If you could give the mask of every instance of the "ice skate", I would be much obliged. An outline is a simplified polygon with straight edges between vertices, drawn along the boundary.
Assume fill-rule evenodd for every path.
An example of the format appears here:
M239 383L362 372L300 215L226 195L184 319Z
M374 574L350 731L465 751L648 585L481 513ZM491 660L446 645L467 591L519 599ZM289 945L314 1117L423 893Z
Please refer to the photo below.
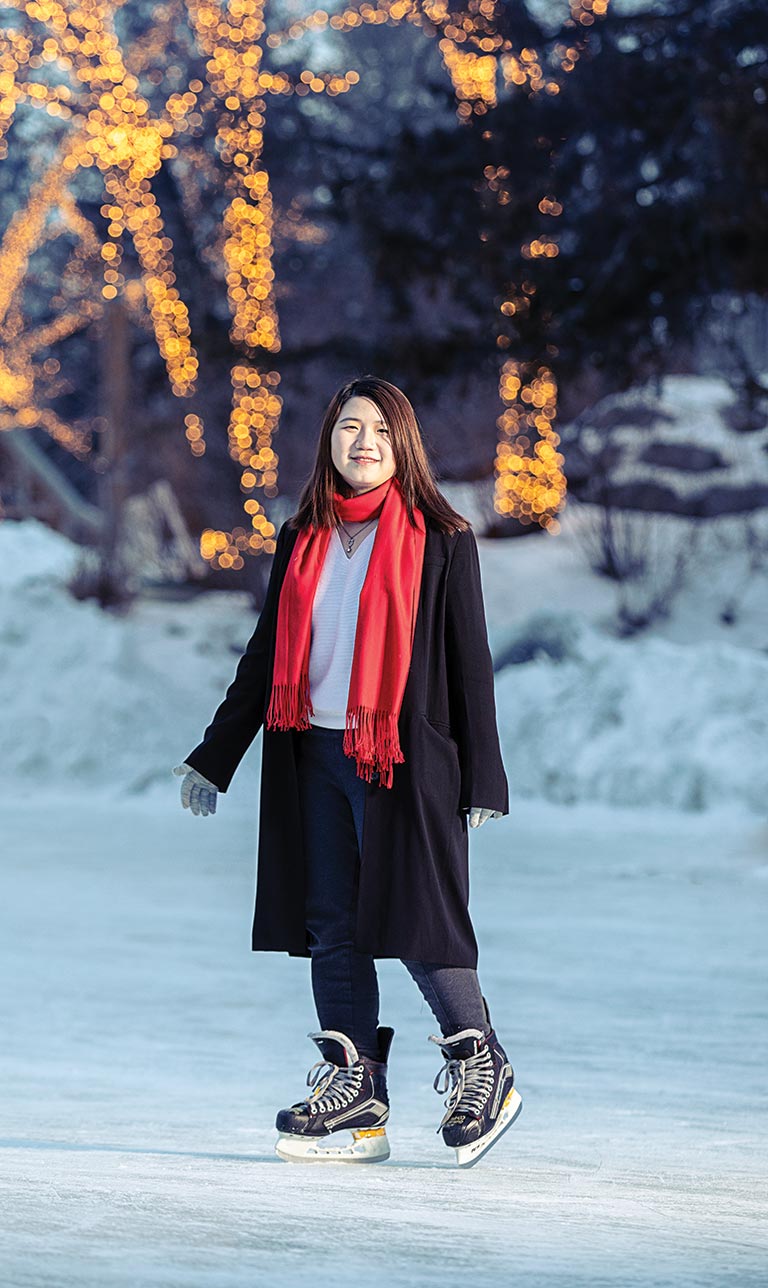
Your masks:
M393 1035L392 1028L381 1027L377 1030L379 1042L379 1061L358 1053L352 1041L342 1032L327 1030L307 1035L317 1044L323 1058L308 1071L307 1084L311 1089L308 1098L278 1112L276 1126L279 1134L275 1149L279 1157L289 1162L324 1162L331 1161L364 1163L384 1161L391 1154L384 1126L390 1116L386 1079L387 1058Z
M454 1148L458 1165L464 1167L473 1166L514 1122L522 1108L522 1099L513 1084L514 1075L512 1067L493 1030L486 1037L480 1029L468 1028L448 1037L429 1036L441 1049L446 1062L434 1080L434 1088L441 1094L449 1093L445 1102L446 1112L436 1131L441 1131L446 1145Z

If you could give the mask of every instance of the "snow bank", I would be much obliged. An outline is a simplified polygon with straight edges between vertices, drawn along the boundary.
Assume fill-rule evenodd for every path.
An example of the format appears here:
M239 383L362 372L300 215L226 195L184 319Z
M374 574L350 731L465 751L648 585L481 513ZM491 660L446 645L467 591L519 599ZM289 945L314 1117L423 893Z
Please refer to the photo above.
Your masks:
M508 660L497 676L498 718L512 801L534 796L565 803L587 800L619 805L659 805L688 811L731 804L761 814L768 806L768 656L755 650L717 641L682 644L652 635L623 642L612 638L587 619L604 607L604 584L582 570L578 583L558 541L543 536L518 542L480 542L492 645L498 663ZM169 770L197 743L225 691L257 618L244 594L208 592L188 602L139 601L123 616L102 612L92 601L76 602L64 588L74 552L62 537L31 521L0 523L0 759L3 775L25 793L39 786L79 785L122 793L176 790ZM528 580L528 596L510 596L514 562L533 560L543 574ZM254 798L252 769L241 767L229 796ZM567 609L545 613L533 606L544 599ZM552 554L545 594L542 557ZM575 584L585 611L572 607ZM260 755L260 738L249 756Z
M0 523L0 703L4 717L0 725L0 760L4 775L32 785L73 784L114 788L118 793L142 791L154 784L175 784L169 770L198 742L231 677L256 620L244 594L213 591L187 603L139 602L124 616L102 611L94 601L76 601L64 587L75 553L70 543L34 520Z
M5 521L0 524L0 590L9 591L40 579L56 581L64 581L75 569L79 548L65 537L36 520L30 519L22 522Z
M512 798L540 796L562 803L590 800L623 806L654 805L689 810L736 805L761 814L768 812L768 657L721 641L683 646L651 636L624 642L602 635L576 614L532 614L510 638L503 656L511 659L497 677L498 719Z

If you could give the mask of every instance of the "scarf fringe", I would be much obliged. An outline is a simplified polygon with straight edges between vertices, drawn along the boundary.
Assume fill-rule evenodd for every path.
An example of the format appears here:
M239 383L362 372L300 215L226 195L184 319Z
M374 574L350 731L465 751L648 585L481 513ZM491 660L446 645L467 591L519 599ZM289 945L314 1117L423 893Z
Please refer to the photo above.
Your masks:
M266 726L271 729L286 730L290 728L310 729L308 714L313 712L310 696L309 679L308 672L304 672L301 676L298 684L273 684L270 703L265 719Z
M380 786L391 788L393 780L393 764L404 763L405 758L400 747L397 716L390 711L359 706L347 711L343 745L345 755L355 755L358 775L370 783L375 770L380 773Z

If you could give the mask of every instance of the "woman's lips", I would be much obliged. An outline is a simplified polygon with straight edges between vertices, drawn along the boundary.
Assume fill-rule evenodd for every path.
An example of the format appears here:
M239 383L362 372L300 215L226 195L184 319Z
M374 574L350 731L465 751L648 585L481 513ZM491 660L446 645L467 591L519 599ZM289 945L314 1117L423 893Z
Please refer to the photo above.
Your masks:
M377 463L375 458L365 457L356 457L352 458L355 462L362 463Z

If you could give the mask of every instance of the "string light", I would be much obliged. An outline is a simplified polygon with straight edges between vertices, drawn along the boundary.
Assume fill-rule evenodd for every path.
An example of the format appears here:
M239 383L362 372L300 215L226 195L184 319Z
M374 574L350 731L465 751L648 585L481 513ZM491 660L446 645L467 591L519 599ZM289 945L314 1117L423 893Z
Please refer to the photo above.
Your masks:
M266 95L327 93L332 97L346 92L359 82L358 72L320 75L305 68L295 80L284 73L263 70L264 0L231 0L226 10L211 0L191 0L188 10L197 41L206 56L206 79L219 108L216 148L229 168L227 179L228 204L223 217L223 254L232 322L229 335L242 354L232 368L232 407L228 430L228 446L231 457L240 466L240 487L251 531L236 527L231 533L209 528L201 541L201 554L214 568L238 570L242 565L243 555L274 551L276 530L255 494L259 490L266 499L276 496L279 458L272 445L283 405L277 390L281 376L271 365L258 363L257 351L276 355L281 347L274 291L274 214L268 174L262 163ZM291 223L296 232L302 227L294 209ZM317 231L306 230L308 238L317 238Z
M217 539L211 562L218 567L240 567L236 550L273 552L275 529L251 493L259 487L267 498L276 495L278 458L271 445L281 409L278 372L255 365L254 350L278 353L280 345L273 289L273 213L267 173L260 164L266 93L346 92L359 82L358 72L321 76L306 70L295 80L283 73L262 72L263 2L232 0L226 8L205 0L186 9L176 0L156 8L153 28L131 45L132 69L126 68L112 21L118 5L88 0L70 11L55 0L11 0L12 5L50 32L41 43L22 31L3 30L0 51L0 144L20 103L39 107L68 122L69 138L51 170L50 188L22 212L28 230L25 238L18 219L0 245L0 280L18 292L24 273L14 272L14 257L24 265L40 239L41 223L57 202L68 204L77 245L64 273L69 287L88 293L88 275L75 270L85 262L84 246L102 262L101 302L62 316L59 335L103 311L103 302L122 295L134 315L145 305L176 396L187 397L194 393L198 359L191 344L188 311L175 286L172 249L151 184L162 163L179 156L173 137L200 131L206 106L218 108L217 150L228 167L229 203L223 218L223 254L232 319L231 338L244 355L233 369L229 451L241 469L241 490L252 531L245 536L238 529ZM139 89L138 72L159 85L166 69L162 55L170 40L177 39L187 19L206 57L207 86L198 78L166 98L164 112L154 117ZM14 361L2 355L0 386L7 392L8 425L37 424L52 429L61 443L79 451L85 444L31 398L35 372L23 365L16 327ZM103 174L106 200L100 208L107 229L100 242L60 184L81 169L97 167ZM198 147L179 167L179 183L185 208L193 212L199 188L188 172L191 159L214 180L218 178L204 149ZM142 271L142 296L121 272L124 237L131 236ZM184 416L185 437L193 456L205 454L204 427L198 413ZM56 66L74 85L30 78L43 65ZM293 212L291 234L317 240L319 235Z
M502 363L499 381L500 397L505 409L496 423L501 433L496 452L494 506L497 512L526 524L536 521L551 534L560 530L555 515L565 505L567 484L562 468L565 458L556 450L559 440L552 427L557 408L557 384L549 367L521 363L508 356ZM556 75L547 76L537 51L525 47L518 52L503 52L500 59L505 84L525 89L532 96L542 92L552 95L561 92ZM500 310L505 318L527 317L536 288L533 283L523 282L519 291L511 284ZM607 12L609 0L569 0L570 16L567 25L589 27ZM559 253L557 236L543 235L521 244L520 253L522 260L555 259ZM566 74L573 70L586 42L577 40L571 45L555 44L552 54L552 67ZM483 178L501 205L512 199L506 183L510 172L504 167L487 167ZM561 216L564 206L549 192L539 199L538 212L547 217ZM503 331L496 339L500 351L510 348L511 338Z
M91 444L87 432L66 424L51 410L40 405L39 387L48 388L49 378L58 368L36 361L36 356L80 328L100 313L99 307L88 300L79 301L76 306L34 330L27 330L17 300L33 252L49 233L52 205L57 202L59 224L77 223L65 191L65 177L58 158L32 188L26 205L18 208L9 222L0 253L0 429L25 428L40 424L60 446L79 457L86 456ZM98 239L86 237L86 248L93 254Z
M294 204L276 231L269 177L262 160L267 95L345 94L361 81L359 72L317 73L306 67L297 77L263 68L263 52L325 27L341 33L363 26L408 21L435 38L455 92L459 120L482 115L496 105L498 81L535 92L559 93L559 83L534 48L515 49L497 30L503 0L477 0L469 12L454 13L444 0L391 0L347 6L335 15L319 8L283 31L265 35L264 0L170 0L154 9L151 28L131 44L131 68L126 66L113 23L119 0L82 0L75 8L52 0L8 0L26 18L23 29L0 32L0 155L6 155L8 130L19 104L39 108L61 123L57 160L8 229L0 247L0 382L11 424L41 424L73 452L87 452L88 439L36 405L35 342L19 343L24 330L17 300L29 256L60 211L61 226L76 240L56 300L63 312L38 339L38 350L100 314L106 301L121 295L135 316L146 308L174 395L188 399L195 392L199 361L191 342L188 310L175 285L173 250L151 184L164 162L171 161L188 218L200 217L200 176L214 186L219 175L209 154L191 141L201 133L206 111L217 112L216 150L227 171L221 247L202 249L209 261L223 260L231 319L230 336L240 353L233 366L228 449L239 470L246 525L227 532L209 527L201 537L201 554L213 567L237 570L248 555L274 552L275 529L257 496L276 497L279 459L272 446L282 407L279 372L258 357L281 352L273 263L275 234L316 245L327 233L301 218ZM548 399L508 452L515 402L508 402L510 380L523 378L508 358L501 372L502 436L497 455L499 512L531 515L550 528L562 489L556 475L557 453L535 450L553 447L554 383L544 367L519 388L540 396L544 381ZM65 184L83 168L95 168L104 176L103 239L80 213ZM188 29L205 57L205 81L193 77L185 87L181 67L168 68L164 50ZM173 71L179 87L166 95L163 110L155 115L140 90L139 74L157 86ZM608 0L570 0L571 24L586 29L606 11ZM193 456L206 454L202 417L192 411L183 417L185 439ZM500 205L512 200L508 167L490 167L484 177ZM555 258L558 239L542 235L521 247L522 259ZM507 318L527 311L534 287L524 282L520 291L510 290L501 311ZM584 44L555 45L554 71L571 71ZM125 280L121 256L130 236L141 270L141 284ZM98 301L86 298L94 260L101 263L102 284ZM558 215L563 208L549 195L538 204L542 214ZM531 458L519 457L523 438L540 434ZM509 336L499 336L499 348L509 348ZM30 74L47 68L43 80Z
M585 27L589 27L595 22L596 18L604 17L608 11L609 0L569 0L569 6L572 20Z
M184 418L185 428L185 436L189 444L192 454L197 457L204 455L206 450L206 446L204 438L204 430L201 418L196 413L188 413Z
M153 119L135 78L124 65L113 23L114 7L91 0L71 10L53 0L12 5L51 33L43 39L9 27L0 33L0 133L5 150L7 132L20 102L42 110L65 123L54 163L11 222L0 245L0 388L6 408L0 426L40 426L68 451L85 458L91 447L91 431L64 424L35 394L39 374L32 356L102 316L104 301L114 299L126 287L121 268L123 234L131 235L142 271L143 289L154 331L175 394L188 397L195 387L198 360L191 344L188 312L176 289L170 240L166 235L150 181L175 150L169 142L174 127L170 118ZM55 322L28 332L10 322L21 311L18 303L29 256L53 231L74 236L75 244L51 304L62 309ZM81 215L66 185L84 167L100 170L108 200L100 209L107 224L105 240L100 241L91 223ZM29 79L41 67L54 68L73 83ZM100 301L89 298L94 263L100 262L103 282Z
M222 160L231 167L226 178L229 200L223 220L227 291L232 315L230 337L250 361L239 361L232 369L233 400L227 436L230 455L241 466L240 487L247 498L251 532L238 528L229 533L208 529L201 539L200 553L214 568L239 570L243 564L243 554L274 550L275 529L253 492L260 487L270 497L277 494L277 456L271 445L282 404L275 391L280 377L275 370L262 371L252 356L257 348L269 353L279 353L280 339L274 296L273 243L273 211L268 174L261 164L265 111L264 88L285 92L287 78L269 77L265 86L260 73L264 27L264 0L232 0L226 11L209 0L192 1L188 10L201 49L207 54L206 71L209 87L221 106L216 146Z
M414 24L430 37L440 36L438 46L457 99L457 115L464 121L474 114L482 115L497 102L498 57L510 44L497 30L497 14L505 0L478 0L471 13L454 13L443 0L381 0L349 6L331 16L324 8L315 10L303 18L293 21L286 29L271 33L265 42L269 48L277 48L306 34L327 27L338 33L345 33L365 25L397 24L404 21Z
M509 357L502 365L499 394L506 408L496 422L501 434L497 449L494 509L505 517L514 517L524 524L536 522L552 534L560 530L555 516L565 505L566 484L562 470L563 456L556 450L560 440L553 428L557 404L557 387L553 372L542 364L523 364Z
M454 15L444 0L381 0L376 4L351 5L331 16L321 8L268 37L267 44L272 48L326 26L341 33L367 23L411 21L431 36L439 35L438 47L455 91L458 118L466 122L496 106L498 70L506 87L524 89L530 95L560 93L559 73L571 72L585 43L577 38L570 45L555 44L548 69L538 50L525 46L516 51L497 29L497 16L501 6L496 0L481 0L469 14ZM552 533L559 529L554 514L563 506L566 489L562 456L555 451L558 439L551 426L556 413L556 381L547 367L536 369L529 383L524 383L522 365L507 357L501 366L499 390L505 410L497 423L502 433L495 459L495 509L501 514L528 523L536 521ZM486 166L483 181L501 207L512 200L510 167ZM587 28L608 9L608 0L570 0L570 25ZM502 316L519 319L528 315L535 286L525 281L518 292L512 286L501 306ZM555 259L559 254L558 239L552 235L542 235L520 246L522 260ZM551 194L544 194L537 205L541 215L559 216L563 206ZM511 338L503 332L496 341L501 351L510 348Z

